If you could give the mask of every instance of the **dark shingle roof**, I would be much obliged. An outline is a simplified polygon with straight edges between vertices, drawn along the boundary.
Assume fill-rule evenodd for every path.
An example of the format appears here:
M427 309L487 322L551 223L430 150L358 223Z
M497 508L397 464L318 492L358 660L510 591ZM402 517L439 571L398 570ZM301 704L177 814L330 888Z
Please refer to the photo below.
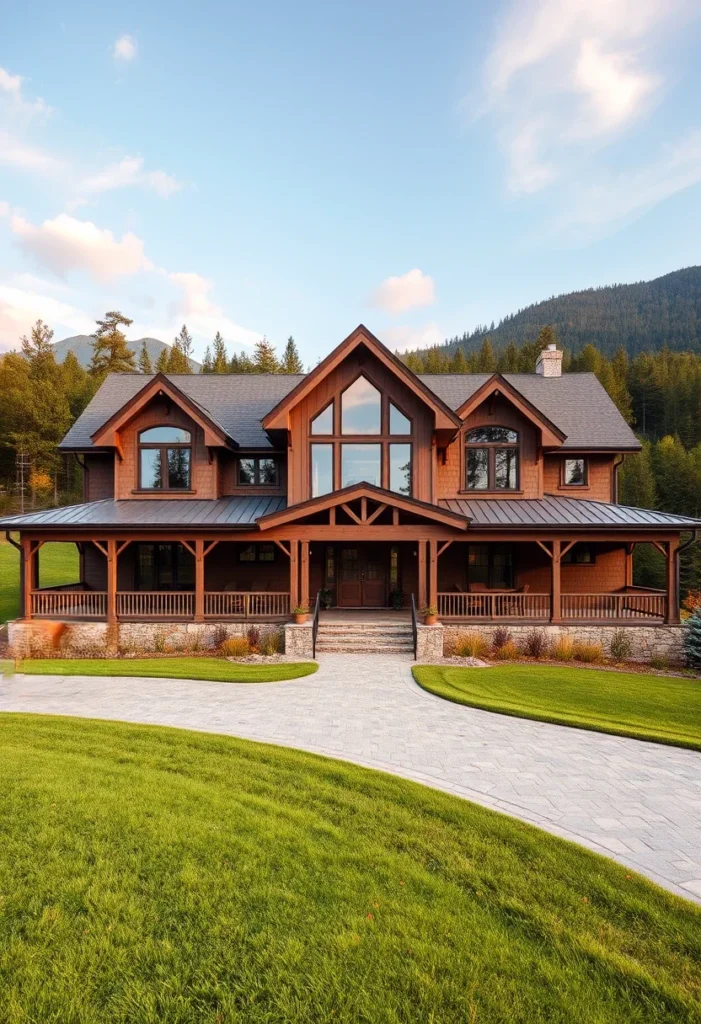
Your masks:
M566 434L565 448L639 449L639 443L605 390L593 373L579 373L565 374L558 378L547 378L535 373L506 374L503 378ZM490 378L491 374L424 374L419 377L455 411Z
M182 528L194 527L229 528L252 526L261 516L280 510L286 506L286 499L282 497L250 496L240 496L215 499L176 499L172 500L148 499L105 500L29 513L0 519L0 528L11 530L35 527L69 528L84 527L137 527L141 528L175 526Z
M639 446L637 439L593 373L566 374L559 378L547 378L532 374L505 374L505 379L567 435L564 448L621 449L637 450ZM230 375L194 374L190 375L167 375L188 397L205 411L241 448L271 448L271 441L261 425L262 418L303 379L304 374L234 374ZM91 435L139 391L149 378L141 374L111 374L65 437L61 447L65 449L83 449L92 447ZM420 375L420 380L452 409L456 410L489 378L488 374Z
M167 374L168 378L213 419L243 448L271 448L271 443L260 422L263 416L303 379L303 374L235 374L227 375L205 374ZM85 410L68 432L61 445L63 449L83 449L92 447L91 435L142 389L151 377L141 374L110 374Z
M691 529L701 527L701 520L650 510L583 499L547 495L541 499L506 499L468 498L439 500L439 505L470 518L470 528L508 528L573 527L598 529L607 527L644 528L655 527L684 528Z

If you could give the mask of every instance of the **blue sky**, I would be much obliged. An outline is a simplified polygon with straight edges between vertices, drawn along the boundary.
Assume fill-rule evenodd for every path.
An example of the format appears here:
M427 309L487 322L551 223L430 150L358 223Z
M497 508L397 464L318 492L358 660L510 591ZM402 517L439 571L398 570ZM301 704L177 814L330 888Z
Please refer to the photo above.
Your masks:
M197 355L219 328L232 349L252 345L263 333L280 346L291 332L311 365L362 320L392 347L431 344L556 293L594 285L641 280L700 262L701 116L699 112L701 19L697 0L530 0L500 3L408 2L189 4L154 2L97 5L85 3L13 5L4 15L0 44L0 349L12 348L34 319L43 317L59 337L90 331L95 318L116 307L134 319L132 338L148 334L170 341L184 320L195 337Z

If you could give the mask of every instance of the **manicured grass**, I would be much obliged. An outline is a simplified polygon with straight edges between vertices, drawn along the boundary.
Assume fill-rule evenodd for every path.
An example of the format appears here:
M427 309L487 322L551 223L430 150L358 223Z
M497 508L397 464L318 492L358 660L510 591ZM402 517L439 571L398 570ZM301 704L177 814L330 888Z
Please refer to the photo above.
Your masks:
M223 659L208 657L181 657L175 658L83 659L26 659L21 662L21 671L27 674L102 676L129 676L171 678L231 682L259 683L287 680L312 674L318 670L318 664L314 662L283 662L266 664L246 663L233 663Z
M538 1022L604 1024L689 1024L701 1015L701 911L610 861L519 822L401 779L304 753L198 733L56 717L4 715L0 717L0 1019L11 1024L35 1021L65 1024L281 1024L335 1021L372 1024Z
M55 586L77 582L79 578L79 563L78 552L74 544L49 542L43 545L40 551L40 586ZM20 557L19 552L10 544L6 542L3 533L0 539L0 624L19 616Z
M641 673L608 671L541 665L506 664L480 669L434 666L418 666L413 669L414 678L424 689L454 702L514 716L551 722L701 750L701 681L686 678L664 677Z

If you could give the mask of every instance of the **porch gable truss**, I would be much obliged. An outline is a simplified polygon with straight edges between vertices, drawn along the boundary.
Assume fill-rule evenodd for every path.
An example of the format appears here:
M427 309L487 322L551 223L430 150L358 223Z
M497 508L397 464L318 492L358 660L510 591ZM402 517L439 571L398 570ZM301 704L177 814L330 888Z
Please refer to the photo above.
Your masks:
M468 517L365 483L360 483L295 505L259 518L256 523L261 531L293 523L298 525L313 524L358 528L360 533L366 527L387 525L389 538L393 527L416 524L421 521L467 531L470 521Z

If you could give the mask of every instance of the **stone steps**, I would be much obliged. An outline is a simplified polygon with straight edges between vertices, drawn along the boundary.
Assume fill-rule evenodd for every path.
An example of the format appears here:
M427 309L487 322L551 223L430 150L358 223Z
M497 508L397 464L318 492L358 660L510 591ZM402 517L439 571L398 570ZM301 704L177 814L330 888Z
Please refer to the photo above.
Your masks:
M316 648L318 653L398 653L409 654L413 653L413 640L411 626L405 623L399 624L383 623L320 623Z

